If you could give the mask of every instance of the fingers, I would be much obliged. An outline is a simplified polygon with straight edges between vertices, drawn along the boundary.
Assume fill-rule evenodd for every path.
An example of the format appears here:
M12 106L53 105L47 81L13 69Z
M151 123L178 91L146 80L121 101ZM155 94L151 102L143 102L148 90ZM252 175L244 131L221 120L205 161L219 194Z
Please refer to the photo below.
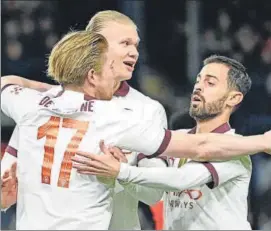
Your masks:
M14 162L11 167L10 171L11 175L12 178L16 178L17 163L18 162Z
M4 179L2 179L1 184L2 188L7 187L12 183L12 179L10 176Z
M71 160L72 158L73 163L81 164L88 165L89 161L89 160L76 157L72 157Z
M110 151L109 150L106 146L104 142L104 140L101 140L99 144L100 148L103 153L107 155L111 155Z
M119 155L125 155L123 153L119 148L115 147L110 147L109 150L110 152L117 153Z
M125 155L121 153L115 152L111 153L113 154L114 158L118 160L120 162L127 163L128 161Z
M10 170L6 170L3 175L2 177L2 181L6 178L8 178L10 174Z
M109 150L118 161L122 162L127 163L128 161L125 155L119 148L115 147L111 147Z
M95 168L93 171L76 171L80 174L87 175L91 175L104 176L108 176L108 174L104 173L97 172Z
M100 158L99 155L94 154L81 151L77 151L76 154L77 155L84 157L91 160L97 160L97 162Z
M73 167L76 168L78 173L85 173L83 174L93 175L94 172L99 175L104 173L104 171L96 168L83 165L77 165Z
M91 167L99 169L105 169L105 168L104 164L96 161L90 161L86 164L73 164L73 167L79 169L77 168L87 167Z

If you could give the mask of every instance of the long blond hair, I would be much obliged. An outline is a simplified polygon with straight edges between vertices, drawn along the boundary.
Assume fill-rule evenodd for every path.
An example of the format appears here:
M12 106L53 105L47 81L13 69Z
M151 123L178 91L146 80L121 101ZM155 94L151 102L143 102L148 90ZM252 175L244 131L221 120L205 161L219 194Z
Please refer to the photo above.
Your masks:
M71 84L79 86L83 84L86 77L89 71L93 68L97 73L101 72L102 68L105 58L105 53L108 48L108 44L106 39L102 35L85 31L77 31L75 32L71 32L65 35L53 48L49 56L48 63L48 69L47 71L49 76L59 83L64 85Z

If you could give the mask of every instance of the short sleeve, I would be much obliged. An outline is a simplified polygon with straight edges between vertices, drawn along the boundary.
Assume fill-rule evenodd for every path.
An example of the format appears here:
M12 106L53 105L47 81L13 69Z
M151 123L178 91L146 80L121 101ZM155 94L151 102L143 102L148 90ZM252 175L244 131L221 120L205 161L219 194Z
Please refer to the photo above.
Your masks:
M115 141L114 145L118 146L120 148L143 153L147 156L151 158L157 156L165 151L170 141L171 137L171 132L164 127L165 121L161 120L161 108L154 104L148 104L138 105L139 103L134 101L126 102L127 107L122 107L121 111L115 121L118 121L116 125Z
M158 120L158 123L160 120L162 125L166 130L168 127L168 125L166 113L164 107L159 103L157 103L157 111L158 109L157 117L155 117L153 118Z
M142 153L139 153L137 157L138 165L143 165L148 164L146 165L152 164L154 167L157 162L160 167L160 164L168 166L167 157L165 156L158 156L158 160L157 158L152 158L150 161L149 158L151 158ZM167 118L166 113L164 108L161 104L157 102L156 104L157 106L155 107L156 109L153 114L153 120L157 120L157 123L161 123L161 124L166 130L168 127Z
M28 88L24 88L20 86L16 85L7 85L2 88L1 95L1 109L7 116L11 118L17 123L21 120L23 116L27 114L34 106L37 101L37 100L41 98L41 94L37 91Z

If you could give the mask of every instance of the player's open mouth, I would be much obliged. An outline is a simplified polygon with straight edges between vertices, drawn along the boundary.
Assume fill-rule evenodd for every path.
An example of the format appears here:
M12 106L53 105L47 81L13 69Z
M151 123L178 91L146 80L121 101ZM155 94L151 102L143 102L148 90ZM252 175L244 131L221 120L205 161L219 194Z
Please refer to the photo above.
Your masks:
M195 95L192 97L192 101L195 102L201 102L202 101L200 97L196 95Z
M124 63L129 71L133 71L134 70L135 62L133 61L125 61L122 63Z

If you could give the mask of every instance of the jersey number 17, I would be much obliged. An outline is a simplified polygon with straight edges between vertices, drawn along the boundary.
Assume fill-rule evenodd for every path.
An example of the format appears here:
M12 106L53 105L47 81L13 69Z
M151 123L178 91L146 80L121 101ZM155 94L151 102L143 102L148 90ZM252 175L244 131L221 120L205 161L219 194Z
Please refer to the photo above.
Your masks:
M71 139L65 151L64 156L62 161L57 185L60 187L68 188L69 186L72 167L72 163L71 158L75 155L78 148L84 136L87 131L89 124L89 122L85 121L81 121L68 118L62 118L54 116L51 116L48 122L47 122L38 128L38 132L37 139L41 139L44 137L46 137L44 148L44 156L42 168L41 178L41 182L45 184L51 184L51 176L52 166L54 161L55 147L57 141L60 125L61 120L62 122L62 127L65 128L76 129L77 131Z

